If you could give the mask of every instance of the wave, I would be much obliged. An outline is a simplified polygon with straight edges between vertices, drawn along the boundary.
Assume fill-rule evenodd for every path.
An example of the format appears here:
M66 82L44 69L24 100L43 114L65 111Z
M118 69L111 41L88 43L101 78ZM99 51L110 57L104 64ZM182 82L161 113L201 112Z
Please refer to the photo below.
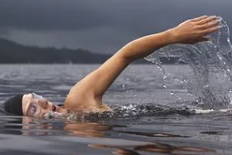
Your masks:
M221 17L221 27L219 31L214 33L210 35L211 40L206 42L201 42L193 45L179 44L170 45L160 49L145 58L145 60L153 63L162 71L163 77L164 88L168 88L165 84L168 75L165 70L160 60L163 57L171 58L173 57L178 58L175 64L185 63L189 65L195 75L190 79L178 79L188 84L185 89L191 94L197 98L196 102L204 109L218 109L225 108L229 106L231 102L232 83L232 47L230 39L230 31L228 26L226 22Z
M148 116L158 116L177 115L175 114L187 116L196 114L195 113L195 111L187 107L173 107L161 105L155 105L152 103L147 103L149 104L137 105L131 104L120 106L114 105L112 108L113 112L94 113L82 114L73 112L65 116L65 119L72 120L84 121L91 120L89 121L109 120L122 120L120 119L126 120L130 120Z

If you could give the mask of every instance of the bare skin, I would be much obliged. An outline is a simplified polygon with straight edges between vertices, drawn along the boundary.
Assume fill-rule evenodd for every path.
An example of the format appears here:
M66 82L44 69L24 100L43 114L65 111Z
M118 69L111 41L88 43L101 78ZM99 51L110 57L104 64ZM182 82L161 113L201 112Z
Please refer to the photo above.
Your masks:
M63 108L56 105L44 98L42 99L33 97L33 94L31 93L24 95L22 100L23 114L24 116L28 116L40 118L43 118L45 115L46 114L51 111L54 112L63 113L67 113L67 110Z
M178 43L189 44L193 44L198 42L210 40L207 35L218 30L220 28L219 23L219 19L215 16L203 16L188 20L171 29L155 34L148 35L137 39L130 42L123 47L104 63L98 68L89 74L74 85L70 90L67 96L63 107L57 107L55 111L65 113L68 111L80 112L84 113L97 112L111 111L111 109L106 105L102 103L103 96L106 91L114 81L127 66L132 62L137 59L142 58L150 54L156 50L167 45ZM34 101L33 97L29 94L25 94L23 98L23 108L25 112L24 115L28 115L27 111L31 109L27 106L33 102L42 105L38 102L41 100ZM52 110L52 102L47 101L48 106L45 108L41 106L40 114L36 114L34 117L41 116L45 113Z

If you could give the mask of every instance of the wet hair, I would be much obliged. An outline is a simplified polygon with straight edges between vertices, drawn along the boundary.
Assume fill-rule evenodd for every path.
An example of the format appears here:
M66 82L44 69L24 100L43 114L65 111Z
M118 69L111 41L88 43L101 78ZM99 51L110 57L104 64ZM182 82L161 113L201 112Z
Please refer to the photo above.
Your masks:
M15 96L10 98L6 101L2 104L4 104L3 107L5 111L6 112L10 114L22 116L23 115L22 102L22 101L24 94L19 94Z

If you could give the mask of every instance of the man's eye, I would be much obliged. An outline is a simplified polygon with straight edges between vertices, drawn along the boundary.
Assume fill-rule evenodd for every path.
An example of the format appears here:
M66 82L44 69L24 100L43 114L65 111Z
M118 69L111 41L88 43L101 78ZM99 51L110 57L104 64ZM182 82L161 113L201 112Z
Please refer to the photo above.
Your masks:
M35 113L37 109L35 105L32 105L30 109L30 112L32 115L35 114Z

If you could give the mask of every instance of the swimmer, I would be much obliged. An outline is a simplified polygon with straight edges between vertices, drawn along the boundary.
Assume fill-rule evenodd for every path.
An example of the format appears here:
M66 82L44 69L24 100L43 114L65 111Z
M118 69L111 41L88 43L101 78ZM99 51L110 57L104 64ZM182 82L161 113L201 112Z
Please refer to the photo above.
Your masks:
M150 54L156 50L167 45L178 43L187 44L193 44L198 42L207 41L209 40L208 35L220 29L220 18L216 16L203 16L192 19L190 19L182 23L175 27L159 33L155 34L148 35L137 39L130 42L123 47L111 57L107 60L98 68L76 83L70 90L64 102L64 106L58 106L54 104L45 98L34 93L23 94L19 94L7 100L4 104L4 110L11 114L25 116L35 117L39 118L43 118L50 113L54 113L58 115L66 114L70 112L89 113L99 113L107 111L111 111L110 107L102 102L103 95L113 82L127 66L135 60L146 56Z

